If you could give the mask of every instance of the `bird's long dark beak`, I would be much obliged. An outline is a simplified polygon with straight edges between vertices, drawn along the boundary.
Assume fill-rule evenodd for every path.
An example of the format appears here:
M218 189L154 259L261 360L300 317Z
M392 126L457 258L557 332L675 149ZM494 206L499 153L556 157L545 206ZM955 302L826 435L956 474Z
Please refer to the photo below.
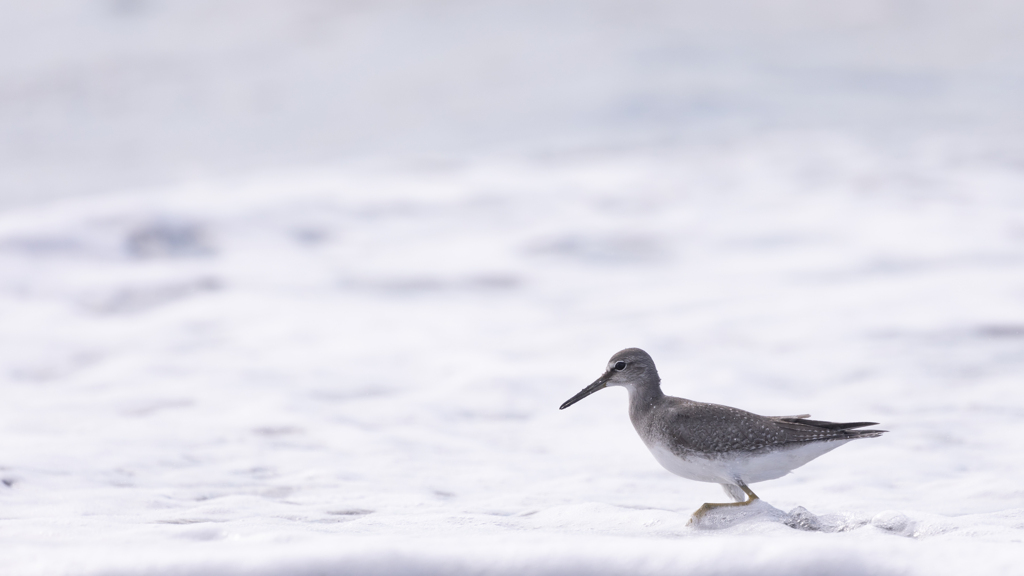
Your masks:
M606 387L611 374L609 371L603 375L593 383L582 390L577 394L565 402L560 407L560 411L574 404L597 391Z

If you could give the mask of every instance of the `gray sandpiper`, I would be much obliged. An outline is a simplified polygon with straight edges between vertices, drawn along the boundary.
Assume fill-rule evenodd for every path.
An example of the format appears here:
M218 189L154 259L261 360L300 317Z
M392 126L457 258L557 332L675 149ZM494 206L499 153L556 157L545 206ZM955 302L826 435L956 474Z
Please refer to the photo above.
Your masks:
M628 390L630 420L640 437L659 463L670 472L691 480L719 483L735 503L706 503L694 513L695 520L717 507L748 505L759 499L747 485L778 478L851 440L878 437L884 430L854 430L878 424L873 422L836 423L808 419L810 415L784 416L762 416L731 407L666 396L661 389L659 376L651 356L639 348L628 348L612 356L603 375L563 404L559 409L564 409L597 391L610 386L622 386Z

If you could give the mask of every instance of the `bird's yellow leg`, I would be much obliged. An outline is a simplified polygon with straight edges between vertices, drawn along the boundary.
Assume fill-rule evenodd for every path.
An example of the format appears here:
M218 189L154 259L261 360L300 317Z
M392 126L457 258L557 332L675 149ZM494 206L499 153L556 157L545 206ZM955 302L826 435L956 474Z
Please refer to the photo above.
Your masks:
M751 501L759 499L757 495L753 493L751 489L742 482L737 482L742 491L748 496L748 501L744 503L750 503Z
M748 499L742 502L724 503L706 503L693 513L690 520L691 525L695 520L699 520L705 515L712 510L717 508L747 506L760 498L742 482L737 482L740 489L747 495Z

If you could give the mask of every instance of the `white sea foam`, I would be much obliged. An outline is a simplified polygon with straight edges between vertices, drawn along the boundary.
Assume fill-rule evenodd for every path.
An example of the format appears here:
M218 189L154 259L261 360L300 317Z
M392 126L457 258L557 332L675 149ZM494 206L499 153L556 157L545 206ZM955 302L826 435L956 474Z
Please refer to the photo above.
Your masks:
M524 573L932 574L1017 572L1024 513L1016 480L1021 474L1020 353L1024 327L1024 247L1019 238L1024 172L984 159L953 164L929 147L910 160L932 184L927 193L900 187L887 155L847 142L794 137L719 149L680 150L658 157L605 156L558 164L484 164L449 172L358 173L211 185L26 207L0 215L0 373L5 401L0 406L0 542L4 573L87 574ZM655 356L668 393L769 414L803 413L836 421L879 420L890 435L847 444L783 478L753 486L774 513L704 529L687 525L690 513L706 501L723 501L719 486L683 480L659 468L628 424L625 394L605 390L562 412L556 407L599 374L612 351L641 345ZM809 184L802 177L838 148L825 183Z
M0 8L0 571L19 575L588 574L915 575L1022 574L1024 395L1024 164L1019 129L1024 123L1024 5L995 0L908 2L609 0L324 2L320 0L8 0ZM632 345L653 353L667 393L768 414L803 414L834 421L878 420L890 434L841 446L785 477L753 486L763 503L687 524L700 504L725 500L718 485L687 481L662 470L634 434L621 390L602 391L563 412L557 406L601 373L610 354Z

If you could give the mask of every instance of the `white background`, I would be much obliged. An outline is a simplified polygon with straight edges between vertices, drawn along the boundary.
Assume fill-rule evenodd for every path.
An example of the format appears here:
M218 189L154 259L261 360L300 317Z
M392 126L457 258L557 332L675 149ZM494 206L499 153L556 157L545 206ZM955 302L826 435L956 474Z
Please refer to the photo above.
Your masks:
M120 2L11 2L0 14L0 514L0 566L16 574L522 574L887 574L1020 573L1024 516L1021 376L1024 372L1024 150L1019 136L1024 67L1019 8L1011 4L870 2L839 9L810 3L492 3ZM827 420L878 420L890 434L849 444L778 480L753 486L761 497L784 512L801 505L842 531L806 533L763 518L713 532L685 525L700 503L725 499L718 486L676 478L659 467L630 428L622 390L603 391L561 413L556 407L599 375L612 352L642 346L658 361L666 393L770 414L808 413Z

